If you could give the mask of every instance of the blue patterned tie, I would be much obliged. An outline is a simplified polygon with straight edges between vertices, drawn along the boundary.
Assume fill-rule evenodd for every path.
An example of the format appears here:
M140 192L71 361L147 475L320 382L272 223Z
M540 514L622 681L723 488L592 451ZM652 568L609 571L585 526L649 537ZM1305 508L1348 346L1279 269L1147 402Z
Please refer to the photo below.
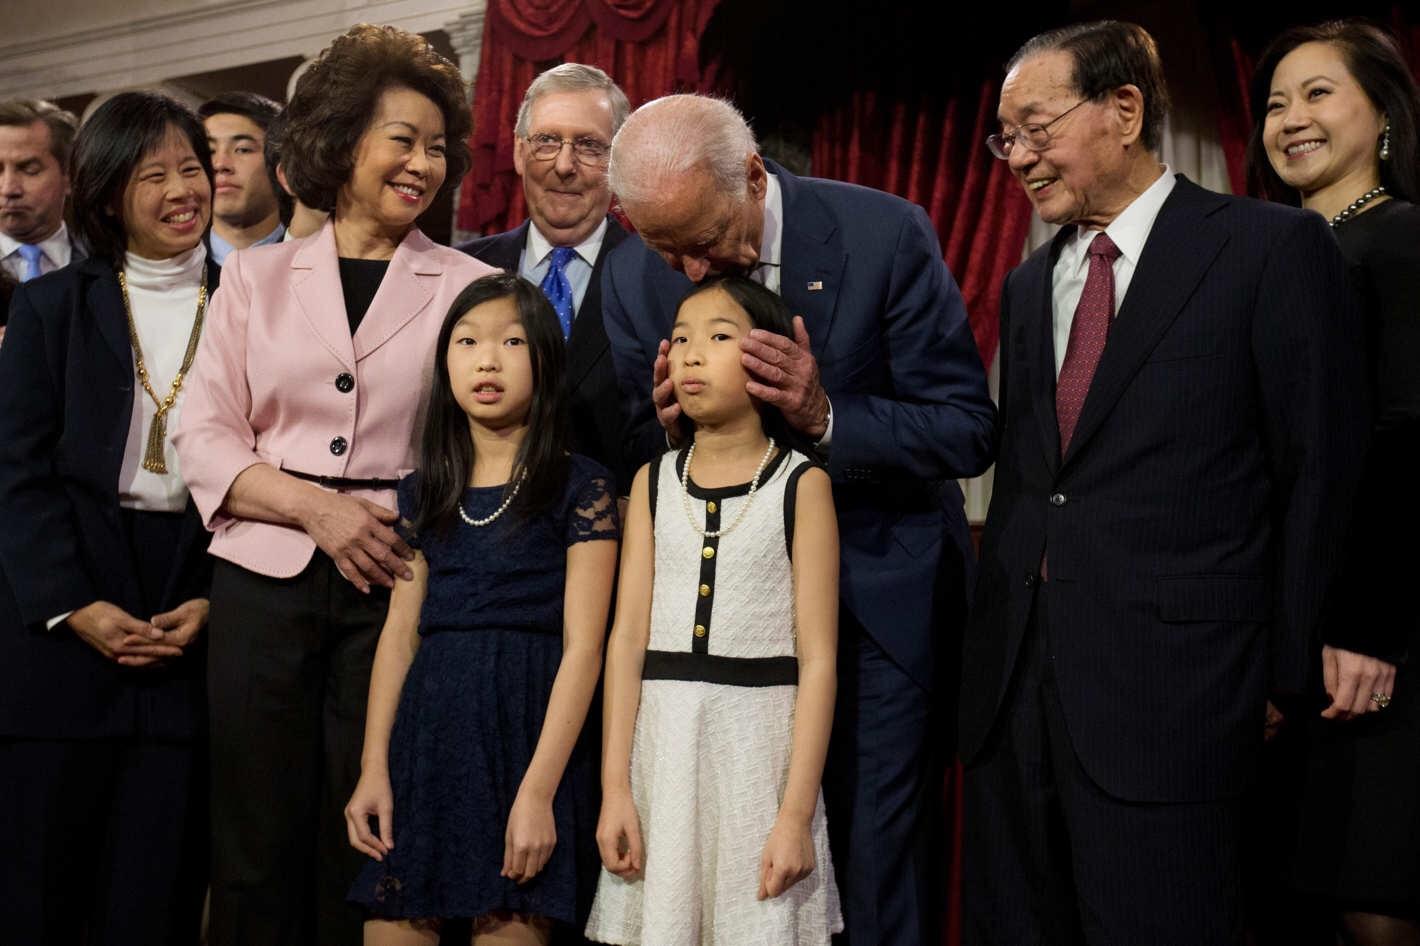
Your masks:
M41 261L43 257L43 249L38 245L21 243L18 251L25 264L24 270L20 277L20 282L26 282L41 275Z
M540 286L541 291L545 294L558 316L565 339L570 336L573 317L574 303L573 291L564 267L576 256L575 249L568 247L557 247L552 250L550 267Z

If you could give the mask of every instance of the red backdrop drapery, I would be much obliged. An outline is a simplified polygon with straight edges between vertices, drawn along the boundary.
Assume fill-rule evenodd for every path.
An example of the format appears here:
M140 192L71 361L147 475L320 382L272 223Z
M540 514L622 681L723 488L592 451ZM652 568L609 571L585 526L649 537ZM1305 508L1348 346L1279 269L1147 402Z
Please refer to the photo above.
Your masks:
M490 0L473 103L472 168L461 189L458 216L459 230L487 233L499 232L520 224L526 217L525 199L513 165L513 129L524 91L537 74L559 61L574 61L597 66L611 75L635 106L656 97L678 91L702 91L713 83L713 71L703 73L699 61L699 39L719 0Z
M1028 198L1011 176L1006 163L992 158L984 145L985 138L995 129L999 81L983 81L974 95L963 94L946 100L914 102L872 91L859 91L844 105L822 116L814 132L811 151L815 175L868 186L899 195L923 207L937 230L947 265L961 286L973 331L984 364L989 367L997 350L1000 291L1006 273L1020 262L1031 214Z

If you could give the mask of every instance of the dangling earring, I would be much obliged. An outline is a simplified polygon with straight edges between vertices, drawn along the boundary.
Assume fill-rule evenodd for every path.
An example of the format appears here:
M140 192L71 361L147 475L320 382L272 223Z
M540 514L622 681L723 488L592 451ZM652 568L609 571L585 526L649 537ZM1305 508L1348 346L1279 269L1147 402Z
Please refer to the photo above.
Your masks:
M1379 152L1379 159L1383 161L1388 160L1390 153L1390 143L1389 139L1391 127L1388 121L1384 130L1382 143Z

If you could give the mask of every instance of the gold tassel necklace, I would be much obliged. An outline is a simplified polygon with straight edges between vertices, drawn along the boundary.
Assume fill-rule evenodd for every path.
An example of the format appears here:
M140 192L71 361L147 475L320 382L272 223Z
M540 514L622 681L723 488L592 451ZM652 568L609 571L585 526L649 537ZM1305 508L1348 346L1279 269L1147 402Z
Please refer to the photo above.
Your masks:
M175 403L185 377L193 362L202 328L207 297L207 267L204 261L195 318L182 364L171 384L167 397L160 400L153 389L144 360L130 301L124 272L121 267L117 270L131 342L135 357L137 376L143 388L156 406L156 413L148 434L145 452L141 463L142 469L159 474L166 474L165 450L167 415Z

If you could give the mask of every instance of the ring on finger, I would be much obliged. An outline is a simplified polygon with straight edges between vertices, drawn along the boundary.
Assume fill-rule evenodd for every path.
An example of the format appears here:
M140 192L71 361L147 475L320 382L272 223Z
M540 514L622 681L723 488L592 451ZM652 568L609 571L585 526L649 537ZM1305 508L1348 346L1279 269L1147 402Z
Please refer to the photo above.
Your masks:
M1380 692L1376 692L1371 695L1370 700L1378 709L1385 709L1390 703L1392 698L1390 694Z

